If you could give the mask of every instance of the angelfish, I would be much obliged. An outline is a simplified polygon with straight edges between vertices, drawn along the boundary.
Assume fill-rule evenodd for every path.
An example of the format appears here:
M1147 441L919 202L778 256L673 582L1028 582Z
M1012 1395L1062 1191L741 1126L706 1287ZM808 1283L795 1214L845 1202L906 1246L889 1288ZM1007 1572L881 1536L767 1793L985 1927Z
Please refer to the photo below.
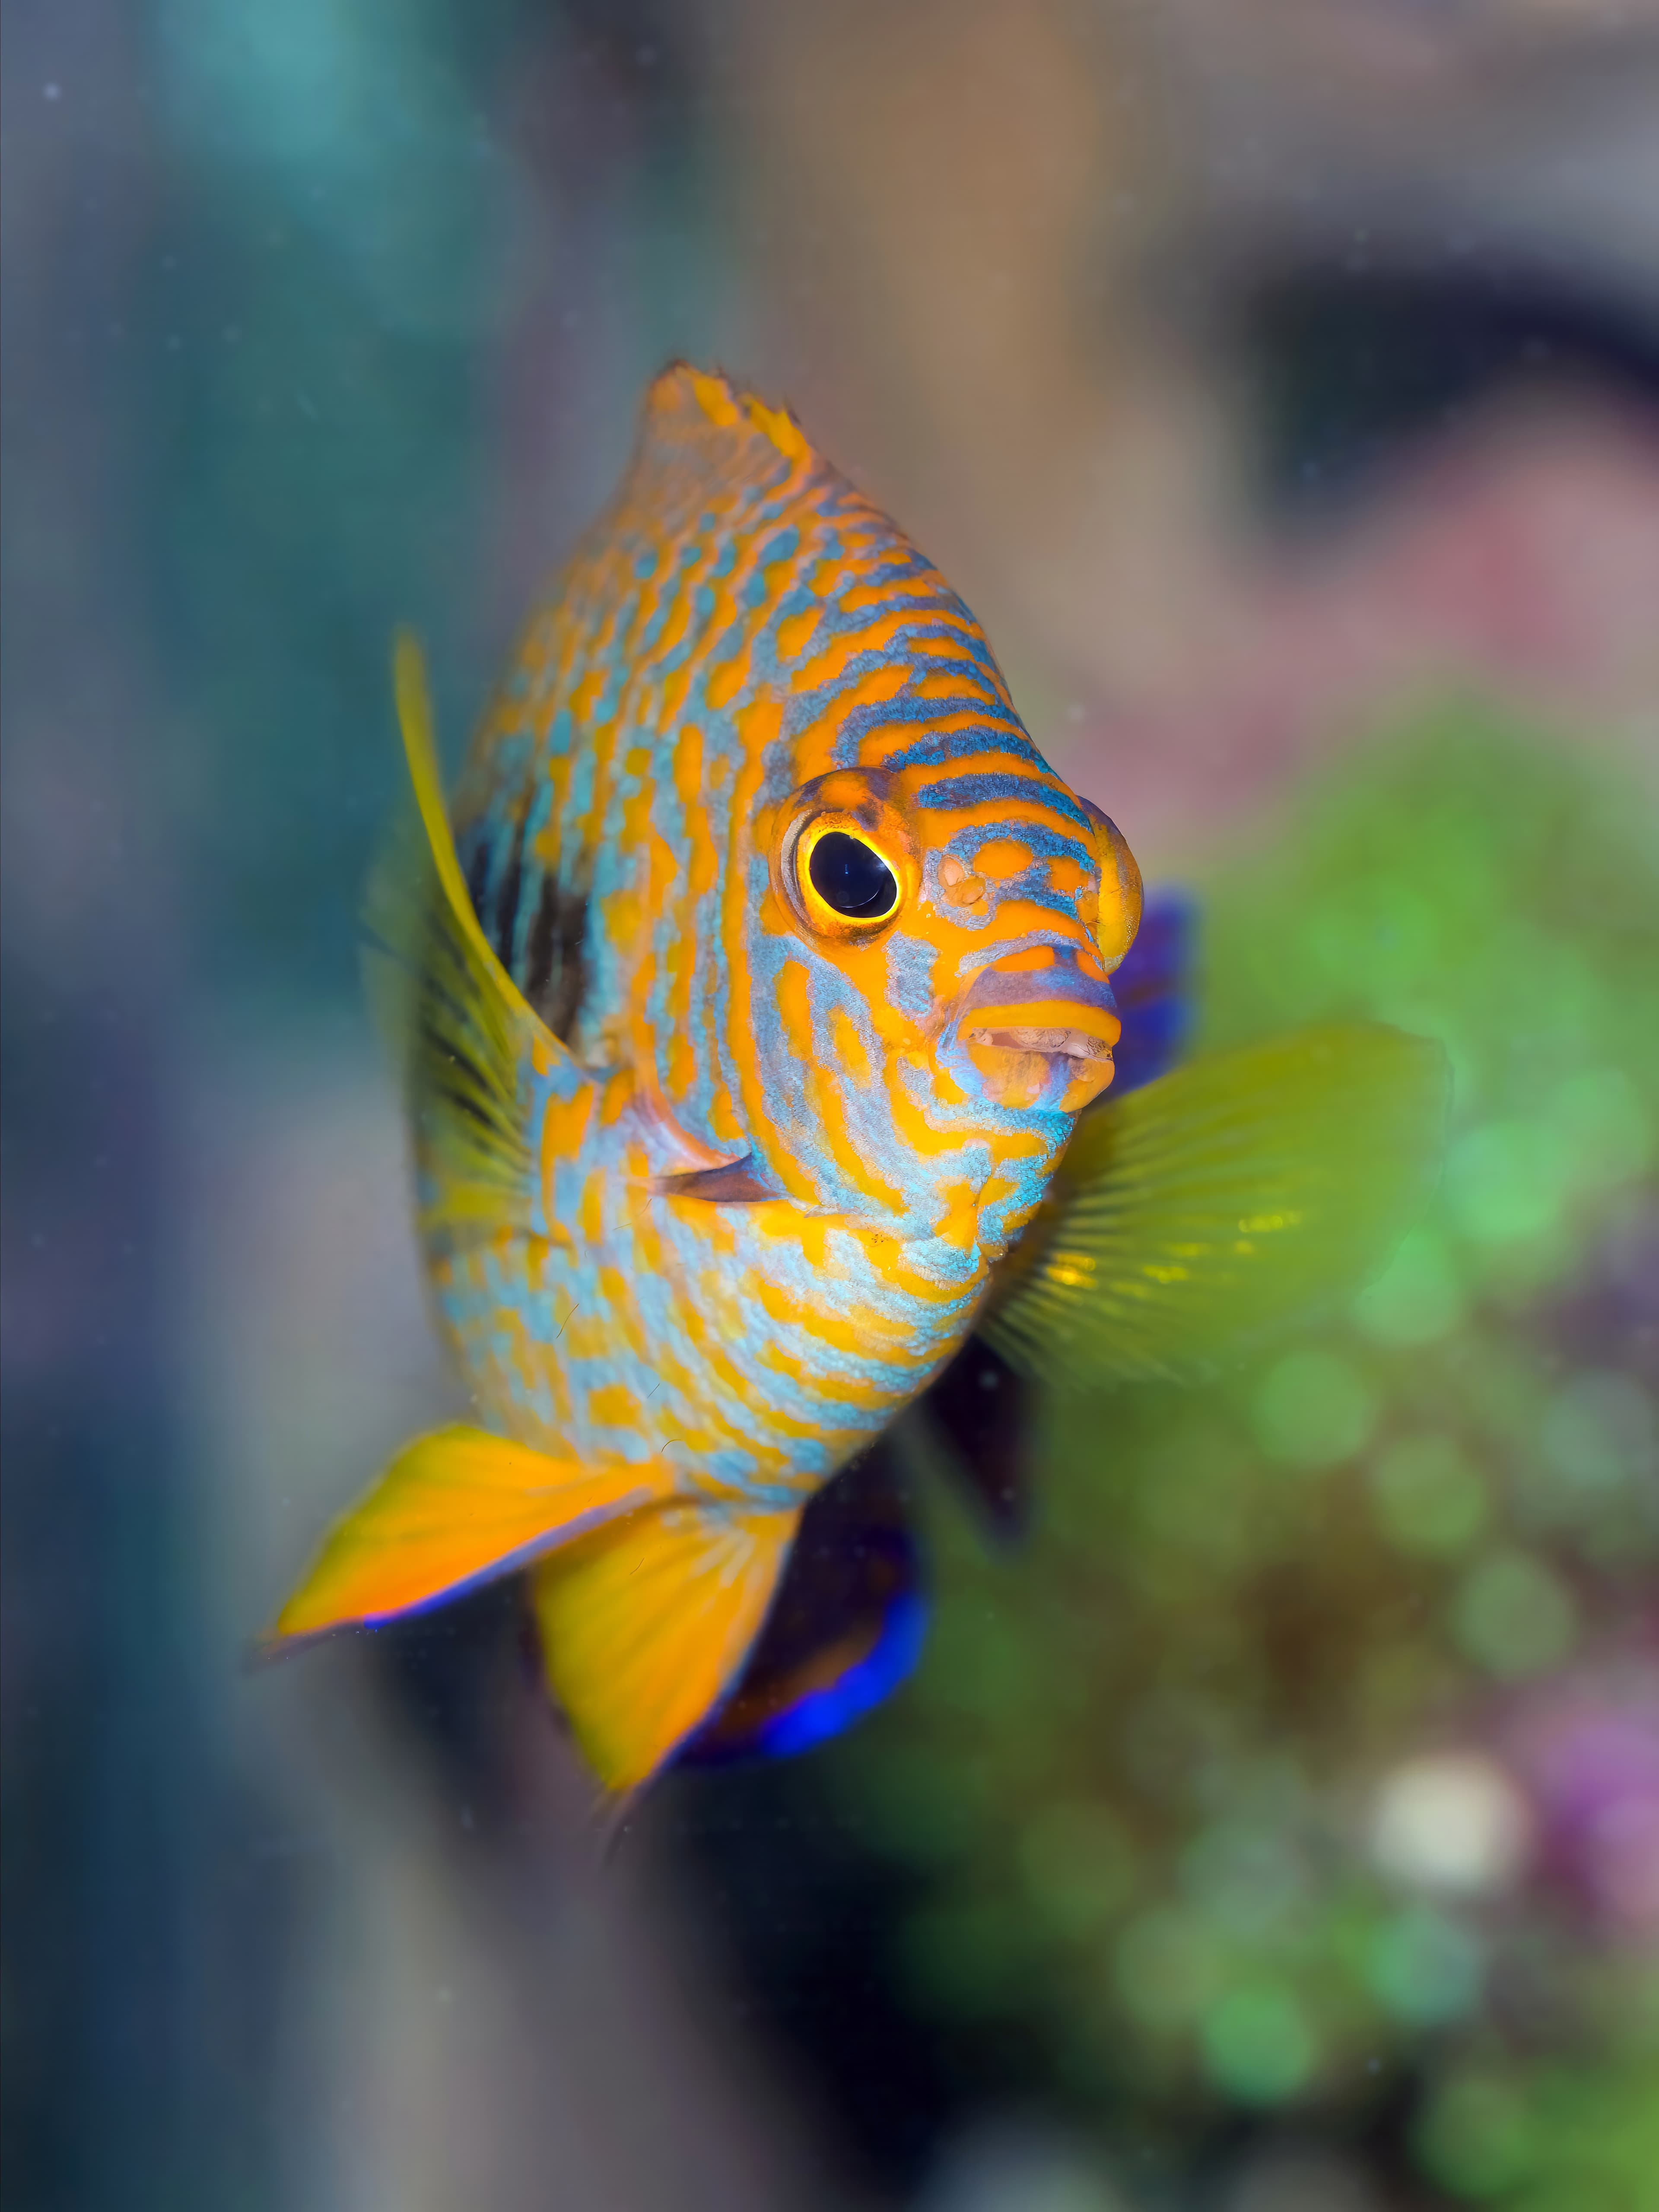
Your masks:
M981 628L930 562L810 444L795 419L718 376L674 365L653 383L626 480L531 623L446 806L417 649L400 641L394 681L419 828L381 871L369 918L391 956L380 981L405 1079L420 1241L441 1323L480 1418L413 1439L329 1534L276 1624L274 1643L380 1621L522 1571L551 1692L605 1789L635 1789L734 1705L809 1503L976 1346L1013 1374L1106 1377L1201 1367L1270 1320L1380 1265L1432 1173L1445 1091L1437 1048L1379 1027L1333 1029L1194 1064L1106 1107L1120 1024L1110 980L1134 940L1142 901L1137 866L1113 821L1054 773L1021 724Z

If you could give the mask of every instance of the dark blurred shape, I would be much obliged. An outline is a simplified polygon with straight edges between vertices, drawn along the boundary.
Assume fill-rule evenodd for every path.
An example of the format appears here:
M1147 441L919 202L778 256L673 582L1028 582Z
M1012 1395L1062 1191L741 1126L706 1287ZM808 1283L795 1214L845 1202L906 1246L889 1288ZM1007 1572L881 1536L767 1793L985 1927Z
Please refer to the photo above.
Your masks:
M957 1353L920 1402L923 1417L943 1431L951 1450L955 1472L972 1496L990 1531L999 1540L1012 1540L1024 1532L1030 1507L1028 1463L1034 1395L1019 1374L990 1346L975 1335Z
M848 1727L884 1698L909 1673L920 1655L926 1616L919 1554L908 1523L906 1489L892 1446L882 1441L855 1461L811 1499L764 1629L730 1699L679 1755L679 1764L714 1765L750 1755L784 1757L808 1749Z
M406 1733L434 1769L434 1783L447 1802L471 1809L489 1824L499 1825L513 1814L518 1715L539 1689L539 1666L522 1581L514 1576L447 1604L387 1624L362 1636L372 1676L396 1727Z
M1524 266L1480 263L1458 272L1398 264L1347 273L1305 267L1260 281L1246 301L1243 327L1259 370L1266 495L1279 512L1304 516L1360 498L1376 477L1403 465L1416 445L1438 440L1496 397L1562 400L1575 397L1629 404L1659 418L1659 325L1650 313Z
M1158 1078L1175 1064L1184 1048L1193 1021L1197 903L1190 895L1164 886L1148 894L1137 937L1110 980L1123 1027L1114 1054L1115 1073L1107 1097L1120 1097Z

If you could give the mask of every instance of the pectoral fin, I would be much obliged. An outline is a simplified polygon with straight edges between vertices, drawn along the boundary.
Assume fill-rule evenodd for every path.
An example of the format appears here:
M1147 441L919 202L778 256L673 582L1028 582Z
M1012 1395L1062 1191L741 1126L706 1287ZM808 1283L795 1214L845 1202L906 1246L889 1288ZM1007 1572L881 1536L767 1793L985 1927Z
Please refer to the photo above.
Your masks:
M697 1199L717 1205L747 1205L767 1201L779 1195L777 1188L757 1175L750 1167L751 1154L713 1168L656 1176L652 1188L660 1194Z
M991 1345L1016 1367L1053 1381L1125 1380L1198 1375L1358 1285L1380 1267L1427 1200L1442 1152L1449 1092L1447 1061L1438 1044L1377 1024L1322 1027L1196 1061L1084 1118L1074 1134L1042 1209L1006 1264L1006 1289L979 1327Z
M480 1430L458 1425L417 1438L404 1448L370 1491L330 1528L305 1577L280 1613L271 1639L273 1645L350 1623L378 1620L459 1593L471 1586L520 1567L541 1552L661 1499L670 1480L666 1471L649 1465L595 1468L551 1457Z
M531 1578L550 1688L568 1715L581 1749L606 1789L625 1792L648 1779L707 1716L735 1681L765 1616L799 1516L796 1511L763 1513L720 1504L672 1503L598 1534L541 1563Z

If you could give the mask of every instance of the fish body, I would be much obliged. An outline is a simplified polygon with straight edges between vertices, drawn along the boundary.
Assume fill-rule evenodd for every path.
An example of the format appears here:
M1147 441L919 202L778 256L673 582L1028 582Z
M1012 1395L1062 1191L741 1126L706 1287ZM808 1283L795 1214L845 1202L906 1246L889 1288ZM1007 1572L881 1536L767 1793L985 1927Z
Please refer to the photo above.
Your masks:
M543 1173L531 1231L504 1250L428 1237L441 1308L486 1413L515 1434L599 1461L668 1458L690 1486L784 1508L800 1500L880 1431L963 1341L997 1262L1037 1206L1079 1104L1109 1082L1117 1023L1106 977L1133 937L1139 884L1116 832L1048 767L1019 723L979 626L931 566L775 411L682 370L658 382L630 478L530 632L483 727L456 801L456 843L473 901L509 974L569 1050L544 1080L531 1136ZM891 920L840 916L816 895L804 850L839 832L882 855L897 889ZM994 1041L1030 1033L1063 1048L1048 1052Z
M806 1505L935 1383L971 1451L978 1418L960 1389L970 1332L992 1332L979 1357L1040 1371L1070 1330L1101 1372L1115 1355L1087 1313L1109 1311L1154 1366L1176 1358L1185 1299L1215 1342L1256 1319L1274 1277L1243 1252L1290 1252L1281 1305L1311 1280L1371 1258L1422 1178L1443 1078L1412 1044L1274 1065L1267 1098L1250 1072L1200 1091L1195 1112L1136 1120L1127 1181L1100 1110L1121 1027L1109 981L1136 936L1141 883L1120 832L1050 769L1019 721L981 629L928 561L814 450L793 419L717 378L677 366L652 387L631 471L528 631L446 806L414 648L400 648L398 691L422 835L382 876L370 913L396 963L386 996L406 1077L422 1244L441 1316L482 1423L415 1440L331 1534L276 1625L281 1639L384 1618L526 1568L550 1686L603 1783L621 1790L641 1783L724 1710L787 1722L796 1674L820 1692L869 1654L790 1591L772 1608ZM841 1612L872 1590L914 1644L906 1540L885 1484L867 1471L833 1514L813 1509L822 1557L860 1560ZM1307 1139L1309 1101L1351 1136L1343 1080L1376 1087L1405 1133L1367 1166L1369 1200L1345 1214L1340 1174ZM1271 1215L1256 1183L1297 1184Z

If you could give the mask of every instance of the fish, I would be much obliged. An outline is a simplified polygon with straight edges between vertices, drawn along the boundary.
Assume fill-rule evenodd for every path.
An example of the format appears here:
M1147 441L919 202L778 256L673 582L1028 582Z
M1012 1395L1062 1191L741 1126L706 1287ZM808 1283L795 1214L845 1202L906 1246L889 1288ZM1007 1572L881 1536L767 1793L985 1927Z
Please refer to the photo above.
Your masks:
M1202 1372L1381 1266L1428 1195L1444 1129L1447 1072L1437 1045L1379 1024L1338 1024L1178 1066L1110 1100L1122 1018L1113 990L1142 921L1140 872L1114 820L1054 772L1024 728L981 627L927 558L812 445L796 417L722 374L674 363L652 383L625 479L532 619L446 799L419 647L399 636L393 686L413 801L371 887L372 994L407 1101L417 1237L439 1324L479 1418L414 1437L325 1535L267 1638L274 1651L439 1605L505 1576L521 1576L549 1691L605 1796L624 1801L678 1759L815 1741L865 1709L913 1658L921 1629L914 1542L891 1472L896 1424L933 1418L997 1518L1020 1504L1004 1465L1028 1389Z
M1010 1548L1024 1535L1033 1507L1034 1475L1026 1462L1032 1410L1018 1375L976 1334L903 1417L911 1436L888 1431L810 1500L772 1607L735 1691L676 1755L676 1765L708 1766L797 1756L838 1735L894 1692L921 1659L929 1603L923 1552L914 1534L915 1487L908 1463L918 1441L972 1503L988 1540ZM1122 1028L1114 1052L1113 1100L1166 1073L1179 1060L1191 1026L1197 904L1189 894L1165 886L1147 893L1137 935L1110 981Z

